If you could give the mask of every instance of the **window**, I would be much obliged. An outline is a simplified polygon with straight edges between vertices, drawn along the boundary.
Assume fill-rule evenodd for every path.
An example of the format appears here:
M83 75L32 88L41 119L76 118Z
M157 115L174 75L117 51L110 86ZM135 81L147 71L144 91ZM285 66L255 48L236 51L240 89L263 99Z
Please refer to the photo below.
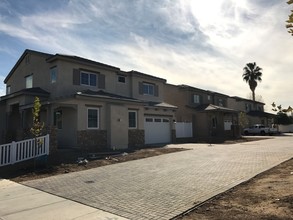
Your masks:
M99 109L89 108L88 111L88 128L99 128Z
M209 94L207 97L208 101L212 100L211 99L211 96Z
M25 63L28 64L30 63L30 55L27 55L25 58Z
M54 67L50 69L50 73L51 83L55 83L57 80L57 67Z
M251 104L247 104L246 102L245 107L246 111L251 111L252 107Z
M6 95L9 95L11 92L11 86L9 85L7 85L6 90Z
M126 83L126 77L122 75L118 75L118 82L122 83Z
M199 104L200 103L200 99L199 95L193 95L193 103L195 103Z
M148 122L153 122L153 118L146 118L145 121Z
M217 119L218 118L214 117L212 119L212 128L216 128L217 126Z
M128 116L129 122L129 128L137 128L137 112L135 111L129 111L128 114L129 118Z
M97 84L97 75L92 73L85 72L81 72L80 76L81 78L80 83L81 81L81 85L94 86L98 85Z
M170 122L170 120L168 119L163 119L164 124L165 123Z
M57 129L62 129L62 110L58 110L60 111L55 111L54 114L54 127L55 125Z
M218 101L219 106L223 107L224 106L223 103L223 99L220 98Z
M143 94L152 95L154 95L154 85L152 84L147 83L143 83Z
M26 88L32 88L33 86L33 75L30 75L25 77L26 84Z
M163 121L159 118L155 118L154 121L155 122L161 122Z

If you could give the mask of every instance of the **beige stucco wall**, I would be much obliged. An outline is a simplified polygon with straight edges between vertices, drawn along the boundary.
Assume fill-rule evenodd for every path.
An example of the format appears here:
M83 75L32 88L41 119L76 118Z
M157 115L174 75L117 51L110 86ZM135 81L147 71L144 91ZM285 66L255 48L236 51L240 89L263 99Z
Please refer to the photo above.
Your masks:
M191 108L187 108L186 106L190 101L189 96L185 90L181 90L176 86L168 84L167 84L164 89L165 89L165 97L164 95L165 102L175 105L179 108L176 110L175 117L176 121L181 122L192 122L192 110Z
M144 108L142 104L132 103L128 103L121 101L113 101L101 100L93 98L82 98L77 99L70 99L59 101L52 105L51 116L51 123L53 123L53 115L54 109L62 109L63 113L63 129L57 131L58 136L60 141L62 140L59 144L69 143L76 144L76 131L89 130L106 130L107 134L108 144L110 148L115 147L115 149L124 149L128 147L128 111L133 110L137 111L137 129L144 130ZM88 108L95 108L99 109L99 128L96 129L88 128L87 121L87 114ZM70 140L70 138L75 140Z
M108 114L107 116L109 121L108 126L107 132L108 136L108 143L111 147L113 149L127 149L128 147L128 109L124 106L122 105L108 104L107 108L108 110Z
M165 82L163 82L160 80L155 79L155 78L142 75L134 75L131 77L131 81L132 89L131 87L132 93L132 97L136 99L148 101L161 102L163 102L164 98L164 86ZM140 82L144 82L153 84L158 86L158 96L147 95L139 94L139 84Z
M240 111L246 112L253 110L265 111L264 110L264 104L256 103L254 104L252 100L251 101L245 100L236 100L235 98L231 97L230 96L227 100L228 106L226 107ZM250 105L251 107L251 109L249 110L246 109L246 104Z
M46 55L40 54L36 55L35 53L30 53L32 54L27 54L25 58L21 61L18 67L8 80L6 84L11 86L11 93L13 93L23 89L25 89L26 84L25 77L32 74L33 76L33 87L41 87L46 90L47 88L48 90L49 74L49 69L48 71L49 64L44 60L48 57Z
M105 89L106 92L118 94L122 96L130 97L130 85L129 78L130 77L126 76L126 83L122 83L118 82L118 73L116 69L103 68L98 66L88 65L81 63L75 63L70 61L62 60L58 60L51 63L51 67L57 66L57 81L54 83L50 83L50 89L52 97L59 96L69 95L74 93L78 91L89 90L97 91L102 89L97 86L73 85L73 69L81 69L90 72L98 74L105 74Z

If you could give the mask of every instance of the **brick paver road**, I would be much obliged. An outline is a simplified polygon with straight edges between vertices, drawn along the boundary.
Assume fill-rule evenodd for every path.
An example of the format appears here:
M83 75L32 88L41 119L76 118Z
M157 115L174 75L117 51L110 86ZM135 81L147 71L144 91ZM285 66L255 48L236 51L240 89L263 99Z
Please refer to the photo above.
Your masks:
M175 146L190 148L191 150L154 157L112 165L102 167L80 172L72 173L26 182L24 184L50 193L76 201L121 216L131 219L169 219L191 208L195 205L248 179L280 163L293 157L293 136L280 136L272 139L229 145L185 144Z

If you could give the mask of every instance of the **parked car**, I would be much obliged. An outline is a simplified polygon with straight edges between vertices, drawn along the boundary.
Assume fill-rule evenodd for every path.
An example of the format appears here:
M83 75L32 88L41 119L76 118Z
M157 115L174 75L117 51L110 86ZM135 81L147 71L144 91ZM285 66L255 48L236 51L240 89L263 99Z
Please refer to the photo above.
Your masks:
M273 128L266 127L262 124L256 124L248 128L245 128L244 130L244 134L247 135L251 134L256 135L266 135L266 134L270 135L278 133L278 130L276 128L272 127Z
M279 134L280 132L278 129L277 125L276 124L272 124L272 128L271 126L269 133L271 135L275 134Z

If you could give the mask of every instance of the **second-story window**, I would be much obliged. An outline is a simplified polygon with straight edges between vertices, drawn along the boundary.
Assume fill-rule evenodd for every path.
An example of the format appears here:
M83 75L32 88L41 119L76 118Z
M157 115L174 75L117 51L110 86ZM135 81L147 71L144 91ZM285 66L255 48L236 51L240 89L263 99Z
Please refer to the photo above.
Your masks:
M252 108L251 104L246 103L245 106L246 111L251 111L252 109Z
M196 94L194 95L193 96L193 103L198 104L200 103L200 96Z
M57 67L54 67L50 69L50 73L51 83L55 83L57 80Z
M26 88L32 88L33 86L33 75L30 75L25 77L26 84Z
M154 85L149 83L143 83L143 94L150 95L154 95Z
M80 75L81 79L80 78L81 85L93 86L96 86L97 84L97 75L93 73L83 72L82 71Z
M224 100L220 98L218 101L219 106L223 107L224 106L223 101Z
M126 77L122 75L118 75L118 82L121 83L126 83Z
M7 85L6 90L6 95L9 95L11 92L11 86L9 85Z

